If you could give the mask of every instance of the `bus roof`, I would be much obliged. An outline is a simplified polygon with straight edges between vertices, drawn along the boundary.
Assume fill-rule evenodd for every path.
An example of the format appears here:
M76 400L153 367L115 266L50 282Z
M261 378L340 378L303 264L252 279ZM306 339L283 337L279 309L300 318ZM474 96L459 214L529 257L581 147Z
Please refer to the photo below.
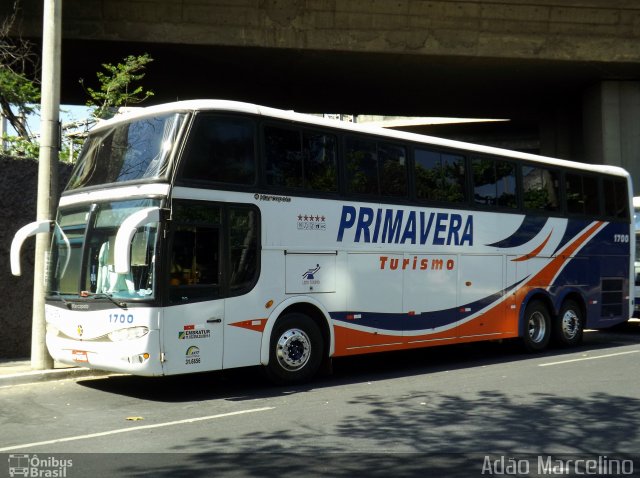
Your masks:
M300 113L290 110L284 110L242 102L228 100L203 99L181 101L162 104L136 109L132 111L101 122L93 129L97 131L115 124L150 115L181 111L187 112L204 111L223 111L256 115L303 123L318 126L343 130L383 136L390 138L470 151L479 153L490 154L548 164L560 167L577 168L588 171L629 177L629 173L621 167L609 165L583 163L527 153L494 147L389 129L383 127L342 121L309 114Z

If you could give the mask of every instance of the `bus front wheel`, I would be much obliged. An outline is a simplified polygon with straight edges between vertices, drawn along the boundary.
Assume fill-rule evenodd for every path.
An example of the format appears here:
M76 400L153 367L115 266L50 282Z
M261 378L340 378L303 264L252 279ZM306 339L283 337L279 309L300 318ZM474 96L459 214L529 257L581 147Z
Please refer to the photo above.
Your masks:
M554 341L561 345L568 346L574 346L579 344L582 340L584 328L584 323L582 311L578 304L572 300L567 300L563 305L558 316L553 325L553 329Z
M524 317L524 333L522 338L524 347L528 352L535 352L543 350L548 345L551 335L551 322L550 315L546 306L541 301L533 301L526 307Z
M269 379L278 384L300 383L308 380L313 377L318 370L322 361L323 345L322 335L318 326L310 317L299 313L290 313L278 320L271 334L269 362L265 370Z

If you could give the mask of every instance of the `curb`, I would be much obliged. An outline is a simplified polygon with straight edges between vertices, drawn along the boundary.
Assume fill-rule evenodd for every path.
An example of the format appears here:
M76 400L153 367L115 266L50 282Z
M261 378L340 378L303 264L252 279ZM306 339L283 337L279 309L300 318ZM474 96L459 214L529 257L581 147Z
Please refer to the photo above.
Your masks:
M19 385L51 381L89 377L95 376L96 377L110 375L113 373L111 372L82 368L71 367L67 368L42 370L35 370L10 374L0 375L0 388L8 386Z

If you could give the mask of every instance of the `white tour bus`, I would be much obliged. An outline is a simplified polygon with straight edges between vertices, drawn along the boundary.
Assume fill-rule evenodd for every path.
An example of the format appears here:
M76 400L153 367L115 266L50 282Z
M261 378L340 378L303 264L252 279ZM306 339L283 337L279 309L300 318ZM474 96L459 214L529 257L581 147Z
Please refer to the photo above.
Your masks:
M56 220L28 225L16 234L11 253L13 272L18 273L21 241L39 231L52 231L46 301L47 345L54 360L99 369L151 376L198 372L262 364L274 382L307 380L333 357L486 340L520 338L528 351L542 350L552 340L565 346L580 343L584 328L604 328L627 320L633 308L633 252L635 245L630 175L618 167L584 164L344 122L237 102L204 100L154 106L104 122L92 130L60 201Z

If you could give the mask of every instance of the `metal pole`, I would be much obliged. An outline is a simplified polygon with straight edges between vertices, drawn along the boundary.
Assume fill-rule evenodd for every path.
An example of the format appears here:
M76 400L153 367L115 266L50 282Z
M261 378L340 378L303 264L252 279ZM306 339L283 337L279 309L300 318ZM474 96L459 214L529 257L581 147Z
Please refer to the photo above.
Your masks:
M0 112L0 153L4 153L7 149L5 139L4 141L4 136L7 132L7 119Z
M59 138L61 38L62 0L44 0L42 64L41 128L38 179L37 220L53 219L57 192L57 177ZM50 241L50 233L37 234L34 271L33 312L31 354L31 367L38 370L53 368L53 360L48 353L45 342L46 328L44 309L44 299L46 288L47 258Z

